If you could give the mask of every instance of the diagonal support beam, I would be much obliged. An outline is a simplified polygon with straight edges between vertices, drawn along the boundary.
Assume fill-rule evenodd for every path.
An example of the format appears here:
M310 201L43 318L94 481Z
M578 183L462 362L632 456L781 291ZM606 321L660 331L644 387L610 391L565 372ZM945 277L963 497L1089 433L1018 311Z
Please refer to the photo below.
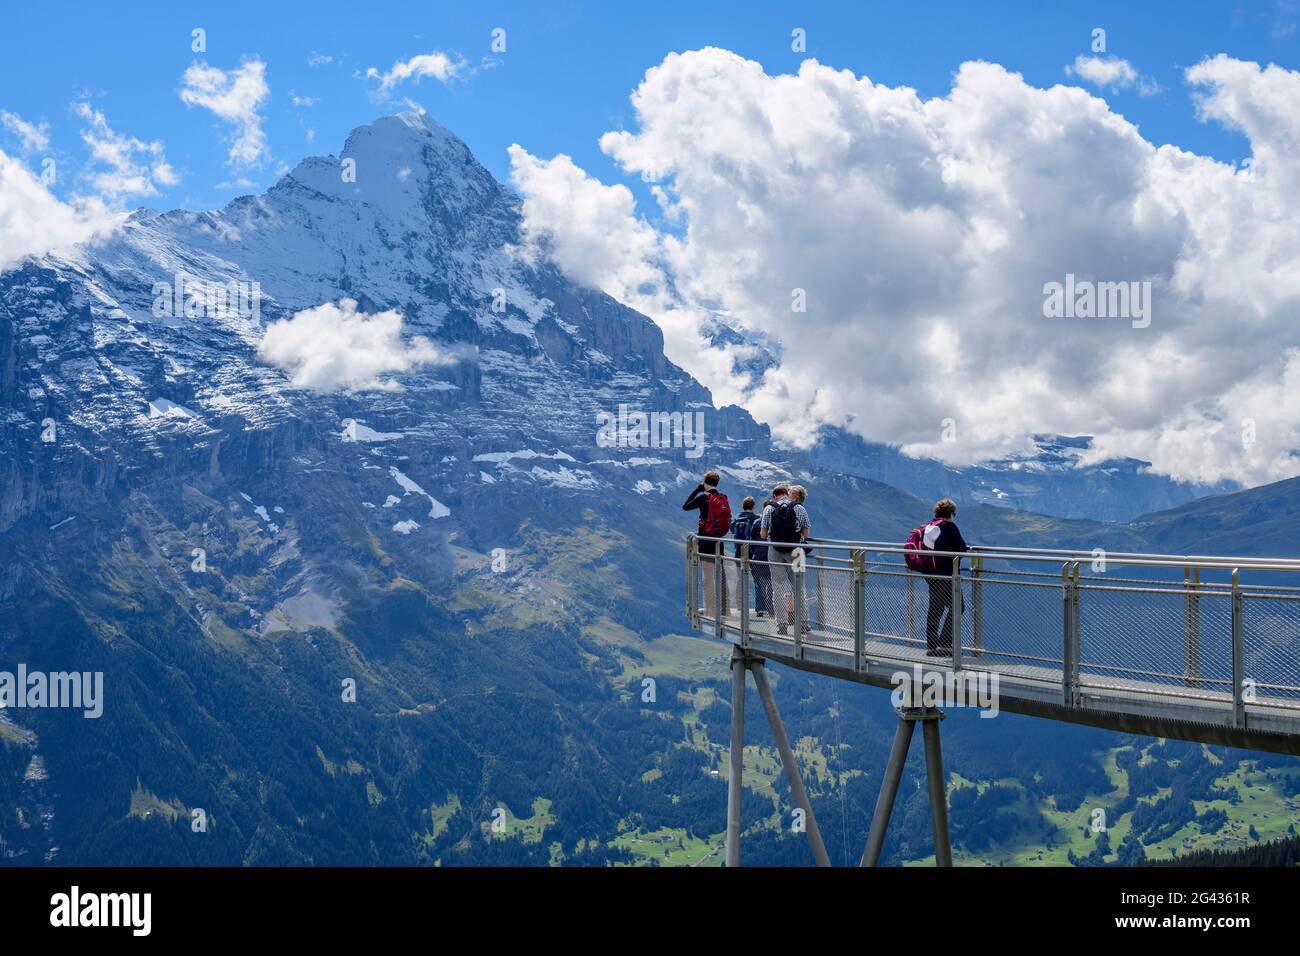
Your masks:
M874 812L866 846L860 862L861 867L873 867L877 866L914 731L914 722L904 717L900 717L891 749L883 781Z
M761 659L748 664L764 706L791 789L797 804L804 811L807 836L818 867L829 867L831 864L805 788L765 673L765 667Z

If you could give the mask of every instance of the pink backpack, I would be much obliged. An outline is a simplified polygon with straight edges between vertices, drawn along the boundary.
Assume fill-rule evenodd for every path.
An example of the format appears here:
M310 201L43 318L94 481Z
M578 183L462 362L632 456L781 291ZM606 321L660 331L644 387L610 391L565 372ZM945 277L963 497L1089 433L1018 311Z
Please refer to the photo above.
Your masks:
M929 549L924 542L925 531L931 526L942 523L944 519L937 519L912 529L904 546L905 552L904 556L906 565L909 570L919 573L932 574L938 569L934 556L923 553Z

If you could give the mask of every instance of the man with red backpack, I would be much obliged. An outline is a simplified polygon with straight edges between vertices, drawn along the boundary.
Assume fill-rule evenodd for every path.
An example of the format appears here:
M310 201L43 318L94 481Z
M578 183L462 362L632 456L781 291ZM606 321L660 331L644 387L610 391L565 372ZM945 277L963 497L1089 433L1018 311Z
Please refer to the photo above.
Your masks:
M730 533L732 517L727 496L718 491L721 476L717 470L710 470L703 477L703 481L691 492L683 506L684 511L699 510L698 533L701 538L723 539ZM700 540L698 544L704 579L705 616L715 620L715 607L718 582L715 578L715 574L721 575L721 603L720 612L724 617L728 612L728 601L725 568L719 556L725 554L721 541Z
M926 635L928 656L951 656L953 649L953 563L961 558L925 553L929 551L963 553L969 550L954 520L957 505L950 499L945 498L934 504L934 521L913 529L905 546L905 563L910 570L926 575L929 594Z

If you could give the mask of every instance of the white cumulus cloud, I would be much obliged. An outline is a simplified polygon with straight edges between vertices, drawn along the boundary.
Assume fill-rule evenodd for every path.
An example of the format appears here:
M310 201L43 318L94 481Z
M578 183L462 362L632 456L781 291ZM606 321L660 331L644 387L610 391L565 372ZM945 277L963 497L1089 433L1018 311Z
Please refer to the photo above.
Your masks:
M1158 471L1183 479L1265 481L1300 473L1300 402L1289 400L1300 366L1293 349L1300 302L1300 73L1216 56L1186 71L1203 119L1239 128L1251 139L1252 161L1246 168L1145 139L1134 125L1088 90L1063 84L1042 90L995 63L963 63L948 94L929 99L809 60L793 75L774 75L728 50L706 49L670 56L648 72L632 97L636 123L602 138L601 147L628 174L648 181L667 226L654 227L623 186L600 183L562 155L546 160L512 148L513 181L524 197L525 243L576 277L651 315L663 328L669 358L693 372L724 401L738 397L789 444L808 444L825 424L845 425L869 438L960 464L1023 450L1035 432L1095 435L1091 459L1124 454L1151 460ZM1151 326L1137 329L1127 318L1047 318L1043 286L1069 276L1092 282L1151 282ZM734 372L729 356L701 338L701 323L716 311L781 345L781 363L756 382Z
M421 77L432 77L444 83L448 82L463 70L466 64L464 60L440 51L435 51L430 53L417 55L405 61L395 61L387 72L383 72L375 67L368 68L365 74L367 78L379 80L380 85L376 93L380 96L387 96L395 85L413 78L418 82Z
M166 159L164 144L159 140L146 142L134 137L118 133L112 129L103 112L94 109L83 100L73 106L74 111L85 123L82 138L90 153L92 161L102 167L88 174L89 180L97 192L112 201L138 195L146 196L157 195L157 185L170 186L179 182L179 177Z
M49 148L48 124L44 122L37 124L25 121L18 115L6 110L0 110L0 123L20 140L23 149L30 151L43 151Z
M189 106L200 106L211 111L219 118L233 127L234 131L228 155L228 164L237 167L253 166L270 157L270 152L259 109L269 96L270 89L266 77L266 63L253 59L232 70L224 70L196 61L184 72L180 98Z
M711 350L697 336L701 325L709 316L709 309L676 296L664 246L673 246L672 237L661 237L656 230L637 216L633 194L622 184L605 185L581 169L565 154L543 162L515 143L509 149L513 180L524 197L523 253L531 258L544 253L576 281L605 291L623 303L655 319L664 332L670 355L689 356L689 368L713 387L717 401L726 405L745 401L747 383L733 380L730 372L735 360L747 357L743 345Z
M401 385L383 376L408 371L422 365L444 363L450 358L440 352L424 337L416 336L408 342L402 339L403 317L393 309L370 315L358 312L356 300L344 298L338 303L328 303L298 312L292 318L269 323L259 349L259 358L287 371L294 385L320 391L399 390Z
M1134 88L1141 96L1150 96L1162 91L1160 86L1154 79L1141 73L1125 59L1116 57L1090 57L1079 55L1072 64L1065 67L1066 74L1075 76L1099 88L1114 91L1127 88Z
M20 162L0 151L0 269L10 268L29 255L42 255L107 232L122 219L97 198L81 198L65 203L51 193L45 183Z

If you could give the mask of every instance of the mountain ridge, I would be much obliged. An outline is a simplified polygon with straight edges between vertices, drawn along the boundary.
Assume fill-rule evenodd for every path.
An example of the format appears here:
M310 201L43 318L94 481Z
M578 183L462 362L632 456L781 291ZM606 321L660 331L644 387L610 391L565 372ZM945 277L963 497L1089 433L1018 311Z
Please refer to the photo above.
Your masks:
M706 838L720 831L726 804L704 758L681 753L684 736L715 752L706 728L723 724L706 681L663 674L658 707L643 706L636 682L681 630L681 543L693 524L678 506L704 466L720 465L731 489L758 491L791 476L810 484L816 531L900 538L929 512L925 496L773 448L769 430L738 406L714 407L709 390L663 356L663 335L650 319L509 250L519 206L504 187L478 180L453 136L429 120L396 119L358 128L339 156L306 160L262 197L240 197L214 213L138 213L118 234L65 255L27 261L0 276L0 660L104 672L109 699L100 721L61 711L14 711L0 727L0 842L24 861L91 863L332 863L631 862L621 834L671 825ZM406 332L458 351L450 362L392 373L394 390L311 391L257 357L263 326L346 297L364 312L400 311ZM961 511L972 537L1135 548L1137 530L1088 519L1067 520L975 503ZM597 414L620 408L704 416L708 458L683 448L598 445ZM261 315L155 315L155 286L183 272L204 283L259 282ZM855 758L863 761L888 745L890 711L879 699L853 698ZM546 799L546 843L496 839L486 821L503 804L516 816ZM791 728L820 727L810 684L789 678ZM212 840L198 839L174 808L207 810ZM347 157L357 159L355 184L341 178ZM414 156L437 161L401 177Z

